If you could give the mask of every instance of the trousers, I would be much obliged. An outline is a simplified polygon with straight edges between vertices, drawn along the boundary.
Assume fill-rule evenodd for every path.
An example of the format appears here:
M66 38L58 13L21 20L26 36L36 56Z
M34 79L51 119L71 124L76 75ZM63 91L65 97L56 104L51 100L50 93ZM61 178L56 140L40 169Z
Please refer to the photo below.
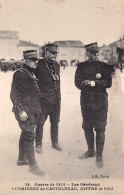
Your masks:
M105 127L107 123L107 109L97 110L84 110L82 109L83 122L82 126L84 130L85 134L85 136L88 148L88 151L94 151L94 134L93 130L97 131L96 132L96 156L102 156L103 148L104 148L105 136Z
M91 130L91 132L94 127L95 131L105 131L105 127L107 123L107 110L105 109L98 110L94 110L90 109L91 110L85 110L81 109L83 118L83 122L82 127L84 130L87 129Z
M40 145L42 144L43 132L43 128L44 124L47 119L48 115L50 117L50 121L51 125L50 129L51 133L51 139L52 143L57 143L58 141L58 125L60 118L60 103L54 104L50 104L42 103L41 105L42 113L39 119L40 119L38 123L36 128L35 135L36 136L35 139L36 145Z
M21 121L19 118L18 114L15 113L15 118L17 119L19 126L21 129L21 134L19 140L19 151L18 160L23 161L25 157L26 156L29 162L29 165L33 165L37 163L35 162L34 145L34 131L36 124L37 124L39 115L37 114L28 114L28 119L25 121Z

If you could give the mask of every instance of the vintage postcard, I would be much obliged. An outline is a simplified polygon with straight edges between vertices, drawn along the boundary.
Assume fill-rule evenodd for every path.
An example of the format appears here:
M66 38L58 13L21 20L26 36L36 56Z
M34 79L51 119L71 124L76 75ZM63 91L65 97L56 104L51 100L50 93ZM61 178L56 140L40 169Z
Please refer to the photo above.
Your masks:
M124 195L124 89L124 0L118 0L20 0L0 0L0 140L0 195L7 195L37 194L46 195L78 195L82 194L109 195ZM25 165L24 159L19 158L19 148L23 154L25 146L29 165ZM97 58L96 63L88 59L90 51ZM87 135L84 130L91 128L94 133L94 139L90 133ZM40 124L39 135L36 131L37 120L44 122ZM38 108L37 97L41 98L41 104ZM104 134L104 141L103 137L98 139L99 132ZM105 67L109 67L111 71L105 72ZM37 63L37 72L32 70ZM40 108L44 115L40 119ZM95 124L90 126L93 116ZM38 167L34 169L34 158ZM101 146L100 159L97 158ZM33 51L37 51L37 61L35 55ZM39 175L38 170L46 175ZM26 122L32 117L30 124ZM93 49L97 47L98 52ZM20 136L23 130L23 134L20 139ZM94 65L90 68L90 63ZM86 66L87 59L89 64ZM91 50L86 50L90 47ZM33 124L33 130L31 130Z

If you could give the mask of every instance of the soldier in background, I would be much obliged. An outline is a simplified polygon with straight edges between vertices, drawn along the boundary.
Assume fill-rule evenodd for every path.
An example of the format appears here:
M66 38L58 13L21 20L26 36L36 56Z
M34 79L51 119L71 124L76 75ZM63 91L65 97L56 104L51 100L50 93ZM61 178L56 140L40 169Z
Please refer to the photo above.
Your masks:
M117 47L118 61L118 66L121 72L123 72L124 64L124 49L122 48Z
M29 163L29 168L30 172L36 175L42 176L44 174L38 167L35 160L34 145L34 129L37 123L40 114L42 113L40 105L40 96L41 96L39 88L37 84L37 79L35 75L34 74L34 69L36 68L37 64L37 51L35 50L28 50L23 52L25 61L23 68L19 69L14 73L13 78L11 89L11 93L10 95L13 105L13 111L15 114L15 118L17 119L19 126L21 129L21 135L19 141L19 152L17 164L19 166L24 165L28 165ZM27 157L27 161L26 159L25 157Z
M110 66L112 74L112 77L115 77L115 73L117 64L117 60L116 56L115 56L111 53L110 52L110 56L108 60L107 59L107 64Z
M108 95L106 91L106 88L110 88L112 84L111 71L108 65L105 63L98 61L98 59L96 55L98 51L97 43L93 43L85 46L86 50L89 60L86 61L79 64L76 71L75 76L75 84L77 88L81 90L81 109L83 118L83 122L82 126L84 130L86 140L88 148L88 151L84 154L80 156L80 159L85 159L90 157L94 157L96 154L96 163L97 167L101 168L103 166L103 162L102 155L104 145L105 137L105 129L107 122L108 100ZM96 132L96 152L95 154L94 143L94 129Z
M46 120L48 116L50 117L50 121L51 125L50 129L51 133L51 137L52 147L57 150L60 151L62 150L59 144L58 143L58 125L60 118L60 104L61 100L60 87L60 66L57 62L56 59L58 51L57 49L57 45L53 44L46 44L43 48L44 59L40 59L38 62L38 65L35 72L36 75L39 80L38 83L41 93L41 108L43 112L41 115L42 120L37 124L36 133L36 140L35 138L36 144L36 152L40 154L42 153L42 145L43 131L43 127Z

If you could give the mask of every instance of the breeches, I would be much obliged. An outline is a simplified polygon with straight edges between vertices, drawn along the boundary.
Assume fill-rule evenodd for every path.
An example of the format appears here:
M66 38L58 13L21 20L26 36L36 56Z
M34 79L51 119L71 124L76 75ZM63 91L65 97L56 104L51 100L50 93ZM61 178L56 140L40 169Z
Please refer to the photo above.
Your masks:
M91 130L92 131L94 127L95 131L99 132L98 131L102 132L100 131L105 131L105 127L107 123L107 110L82 110L83 122L82 126L84 130L89 130L89 131Z
M21 129L22 130L20 139L22 140L23 139L26 141L30 142L34 141L34 129L38 121L39 115L37 114L28 114L28 119L25 121L21 121L19 118L18 114L15 114L15 118L17 119L19 126Z

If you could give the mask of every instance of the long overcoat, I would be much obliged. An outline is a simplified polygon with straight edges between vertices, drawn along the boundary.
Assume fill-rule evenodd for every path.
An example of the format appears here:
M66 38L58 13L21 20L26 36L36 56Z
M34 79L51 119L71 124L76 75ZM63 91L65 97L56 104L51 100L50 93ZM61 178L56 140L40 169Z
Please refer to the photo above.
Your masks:
M81 90L81 104L84 110L95 109L95 110L100 109L107 109L108 103L107 98L108 94L107 93L106 88L110 88L112 84L111 70L107 64L99 61L92 62L88 60L88 61L80 63L77 68L75 76L75 84L77 88ZM95 81L95 87L89 86L83 86L82 83L85 80Z
M41 59L40 61L39 59L38 65L36 69L35 73L38 79L38 83L41 93L41 102L49 104L55 104L60 103L61 99L60 88L60 66L56 61L54 62L53 63L55 71L56 76L57 74L58 79L56 80L54 80L51 74L50 67L49 69L50 64L48 64L48 63L45 59Z
M13 78L11 89L10 97L12 101L13 105L13 112L18 113L22 113L20 112L26 111L27 113L34 114L38 114L42 112L41 110L40 101L41 94L37 83L37 79L33 72L33 70L26 65L24 65L24 67L18 70L14 73Z

